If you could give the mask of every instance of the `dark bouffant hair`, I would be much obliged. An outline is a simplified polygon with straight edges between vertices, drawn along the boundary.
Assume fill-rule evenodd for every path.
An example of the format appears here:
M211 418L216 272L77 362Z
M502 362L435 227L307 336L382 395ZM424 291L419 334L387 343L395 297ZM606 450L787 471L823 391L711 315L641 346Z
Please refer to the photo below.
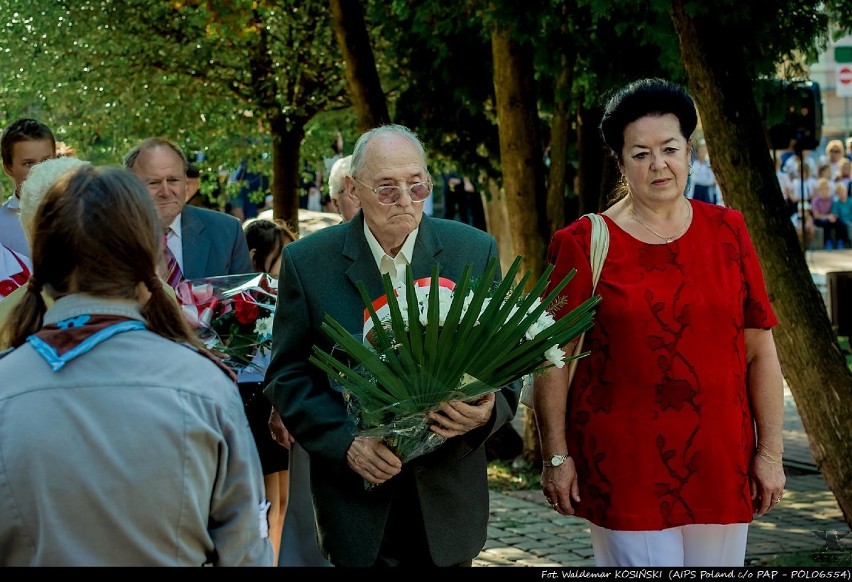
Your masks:
M614 157L620 161L624 144L624 130L627 125L647 115L657 116L672 113L680 120L681 133L688 140L697 126L697 114L694 101L683 86L658 78L649 78L635 81L619 89L608 99L600 125L602 138Z
M114 299L136 299L140 282L153 294L141 309L149 330L169 339L201 346L184 318L176 301L166 291L156 269L162 253L162 230L152 201L143 183L128 170L121 168L98 168L86 165L64 174L48 190L34 217L32 249L32 275L28 283L28 289L3 332L5 343L17 347L42 327L46 306L41 295L42 290L55 299L73 292Z

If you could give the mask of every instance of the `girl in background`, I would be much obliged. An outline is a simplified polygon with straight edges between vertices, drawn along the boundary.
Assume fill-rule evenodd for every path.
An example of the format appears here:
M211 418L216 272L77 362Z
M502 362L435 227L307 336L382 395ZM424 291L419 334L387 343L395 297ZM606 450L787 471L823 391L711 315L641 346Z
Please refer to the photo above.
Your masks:
M251 429L254 436L263 471L267 500L271 503L269 513L270 536L275 554L275 561L277 565L289 491L289 442L276 441L269 428L270 415L277 415L268 399L263 394L263 376L241 379L239 383ZM283 247L298 238L284 222L277 220L256 219L245 222L244 230L253 267L257 273L266 273L277 279L279 275Z

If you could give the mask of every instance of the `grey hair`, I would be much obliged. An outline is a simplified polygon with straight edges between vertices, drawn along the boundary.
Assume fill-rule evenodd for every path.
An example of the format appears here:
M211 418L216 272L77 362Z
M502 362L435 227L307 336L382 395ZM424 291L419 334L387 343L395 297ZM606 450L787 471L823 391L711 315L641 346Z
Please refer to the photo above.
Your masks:
M339 199L340 194L343 189L345 176L349 173L352 155L338 159L334 162L329 173L328 182L328 192L330 197L335 200Z
M28 239L32 239L33 223L37 210L45 195L52 185L62 176L71 170L90 165L90 162L73 157L61 157L47 160L33 166L26 179L22 184L20 190L20 219Z
M179 156L183 164L184 174L189 169L189 163L187 157L179 147L172 142L164 138L152 137L144 140L132 148L126 155L124 159L124 164L125 168L132 169L136 162L140 154L144 151L160 147L164 147L172 150Z
M396 124L388 124L376 127L362 134L355 144L351 158L350 164L349 175L354 176L363 169L365 161L365 152L367 144L373 137L388 134L394 134L399 135L409 140L417 149L422 157L424 169L428 173L425 148L414 132L404 126Z

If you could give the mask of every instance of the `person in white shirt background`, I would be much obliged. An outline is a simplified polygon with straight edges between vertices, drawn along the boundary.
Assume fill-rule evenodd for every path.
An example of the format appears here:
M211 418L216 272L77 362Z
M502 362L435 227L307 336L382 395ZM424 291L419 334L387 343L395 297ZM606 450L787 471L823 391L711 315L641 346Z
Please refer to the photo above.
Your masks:
M52 131L44 124L34 119L22 118L13 122L5 128L0 139L0 154L2 158L4 172L14 181L14 193L0 208L0 243L11 250L27 257L31 255L30 246L19 217L20 205L20 188L34 165L56 157L56 142Z
M705 140L701 139L699 143L694 161L692 165L693 199L713 204L719 203L719 191L715 176L711 167L708 155L708 151Z

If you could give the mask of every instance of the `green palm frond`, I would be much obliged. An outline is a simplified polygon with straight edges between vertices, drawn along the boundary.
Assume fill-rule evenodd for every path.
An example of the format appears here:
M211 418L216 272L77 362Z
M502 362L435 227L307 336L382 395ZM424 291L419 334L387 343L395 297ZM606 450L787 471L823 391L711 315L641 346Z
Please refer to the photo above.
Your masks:
M523 258L518 256L500 283L493 284L498 259L492 259L479 279L471 276L472 267L467 265L455 286L449 306L441 302L439 268L434 265L428 287L428 298L424 305L426 324L421 323L421 299L409 266L406 270L402 307L388 274L383 277L389 316L382 321L362 282L357 285L373 327L368 343L354 336L330 316L326 317L321 329L357 366L352 366L314 345L310 361L340 384L349 396L359 420L359 431L382 439L396 450L404 461L429 451L442 442L428 427L426 416L448 400L477 398L523 377L553 365L543 355L554 346L563 347L591 328L599 295L590 298L531 338L526 337L527 330L554 304L559 294L575 275L574 269L545 295L553 267L549 266L528 293L523 292L532 276L528 271L515 283ZM445 321L439 321L443 309Z

